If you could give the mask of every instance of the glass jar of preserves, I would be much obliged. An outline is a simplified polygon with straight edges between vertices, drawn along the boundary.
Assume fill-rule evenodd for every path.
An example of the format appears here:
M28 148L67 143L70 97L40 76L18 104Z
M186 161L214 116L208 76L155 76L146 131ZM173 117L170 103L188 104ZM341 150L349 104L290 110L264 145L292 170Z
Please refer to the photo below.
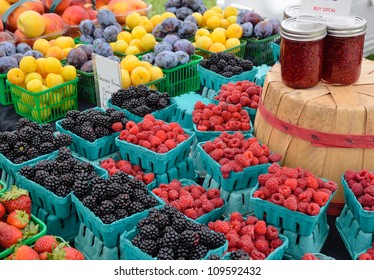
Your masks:
M280 56L281 72L283 82L290 87L299 89L312 87L318 84L321 78L323 59L324 39L327 33L326 30L326 24L322 23L320 18L307 16L299 16L298 19L292 18L287 19L282 22L280 34L282 39Z
M335 25L328 23L327 28L327 35L325 39L324 55L324 59L322 71L322 80L327 83L343 85L348 85L352 84L358 80L360 76L364 45L367 22L366 20L360 17L355 17L353 22L344 26L342 25Z
M300 14L301 6L302 5L293 5L285 8L283 14L283 18L284 20L290 18L295 18Z

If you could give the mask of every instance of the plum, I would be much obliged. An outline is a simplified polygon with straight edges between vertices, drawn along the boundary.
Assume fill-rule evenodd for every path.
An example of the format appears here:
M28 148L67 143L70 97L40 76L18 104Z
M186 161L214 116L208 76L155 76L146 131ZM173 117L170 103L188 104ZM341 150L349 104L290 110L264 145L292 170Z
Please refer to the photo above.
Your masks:
M94 23L90 20L86 19L84 20L82 20L79 25L79 29L82 35L88 35L92 37L94 35L95 27Z
M188 38L194 36L198 28L196 24L193 22L189 21L186 21L182 22L180 27L178 31L178 35L182 38Z
M182 6L182 0L168 0L165 4L165 9L167 9L173 7L174 7L178 8Z
M0 31L0 42L4 42L8 41L9 42L14 40L14 39L10 33L4 31Z
M171 7L167 9L166 10L166 11L171 13L176 14L177 10L177 8L175 7Z
M8 72L9 70L13 68L17 68L18 66L17 59L13 57L7 56L5 57L1 57L0 60L0 74L4 74Z
M175 42L179 40L180 39L182 39L176 34L178 33L170 33L168 34L164 37L163 42L166 42L173 46L174 46Z
M85 44L92 44L94 40L90 35L86 35L84 34L80 36L79 41Z
M201 4L202 6L203 2L204 1L196 0L182 0L183 7L184 6L189 7L191 10L196 11L197 11Z
M108 43L103 44L99 45L98 45L96 49L95 46L93 52L99 55L106 57L113 55L113 51L111 47Z
M13 43L9 42L1 42L0 45L0 50L2 50L7 54L5 55L10 56L16 53L16 47Z
M178 19L183 21L186 17L193 14L193 12L190 8L186 7L182 7L177 10L176 15Z
M270 22L266 21L262 21L258 23L257 23L254 28L254 35L260 39L266 38L271 36L273 33L273 26Z
M80 70L84 72L89 73L93 72L93 67L92 60L89 60L83 64L80 69Z
M155 58L155 53L151 52L148 53L142 56L142 61L146 61L152 64L154 64Z
M201 7L200 5L197 11L198 13L203 14L207 11L207 7L205 5L201 5Z
M15 53L17 54L13 54L11 57L15 58L17 61L18 66L20 61L24 56L24 54L20 53Z
M246 22L241 25L243 32L243 37L251 37L253 33L253 27L252 23L248 22Z
M101 27L105 29L107 27L111 25L115 25L117 22L115 16L113 12L107 9L101 9L103 10L99 10L97 14L97 20Z
M43 56L43 55L40 51L34 50L29 50L31 51L26 51L28 52L24 53L24 56L32 56L36 59L44 57Z
M243 18L244 14L248 13L249 11L250 13L250 10L244 9L240 9L238 12L236 23L240 24L244 23Z
M109 42L116 42L118 34L119 33L118 30L117 26L113 25L106 27L104 30L103 36L106 41Z
M182 40L178 40L174 45L173 49L175 52L178 51L183 51L187 53L187 54L191 56L195 51L195 48L193 44L189 41L185 39L180 39Z
M196 24L197 26L197 21L195 17L191 15L187 16L184 20L185 21L190 21Z
M163 38L165 37L165 33L161 30L161 24L158 24L152 31L152 35L153 35L157 38Z
M272 33L273 35L281 33L280 32L281 26L281 22L277 19L269 19L268 21L272 24L273 28L273 33Z
M2 50L0 50L0 58L3 57L7 56L6 55L6 53Z
M189 55L183 51L176 51L175 54L176 54L178 58L178 62L180 65L185 64L189 62Z
M89 45L80 45L79 48L81 48L86 52L88 59L90 59L93 52L93 45L91 44L87 44Z
M167 18L161 22L161 25L160 30L165 33L171 32L175 32L178 30L180 23L181 22L177 19L172 17L168 18Z
M76 69L80 69L82 65L88 61L88 58L86 53L83 49L78 47L79 48L73 48L73 49L69 51L67 58L67 64L69 65L73 65Z
M27 52L28 51L32 50L32 49L28 44L24 43L19 43L21 44L18 44L16 48L17 52L17 53L21 53L23 54Z
M107 43L105 39L103 38L98 38L94 40L93 44L94 48L96 44L97 45Z
M155 45L154 50L155 55L157 55L162 52L165 51L171 51L173 50L173 46L170 44L166 42L163 41Z
M169 51L164 51L156 55L155 59L155 63L160 67L165 68L163 69L168 69L176 67L178 64L178 59L177 55L173 52Z
M94 39L103 38L105 37L103 37L104 31L104 29L100 28L96 28L94 32Z
M245 13L242 18L243 23L247 22L251 22L254 27L257 23L258 23L264 20L259 14L253 11L252 11Z
M107 58L117 62L121 62L120 58L114 55L111 55L107 57Z

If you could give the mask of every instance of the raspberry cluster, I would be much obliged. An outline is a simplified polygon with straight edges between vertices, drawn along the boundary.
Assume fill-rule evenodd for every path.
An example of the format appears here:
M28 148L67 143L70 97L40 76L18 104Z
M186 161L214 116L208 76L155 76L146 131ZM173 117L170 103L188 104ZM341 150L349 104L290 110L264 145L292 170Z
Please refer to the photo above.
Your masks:
M248 107L254 109L258 109L259 96L262 92L262 88L254 83L246 80L247 81L241 81L234 83L230 83L222 85L218 94L218 95L213 98L219 101L235 105L240 104L244 107Z
M364 210L369 211L374 211L374 173L367 170L361 170L357 172L351 170L347 170L344 175L344 177L347 182L349 187L352 191Z
M251 128L250 118L247 111L243 109L241 104L234 105L223 102L221 102L217 105L213 104L206 105L199 100L195 105L192 114L193 118L193 122L196 124L197 130L202 131L249 131Z
M270 154L269 148L265 145L261 145L256 138L251 138L245 139L245 136L241 132L237 132L231 135L224 131L220 136L211 141L205 143L202 147L206 153L207 153L217 162L221 165L220 169L222 173L223 178L228 178L231 171L236 172L242 172L244 168L251 166L276 162L281 161L281 156L278 154Z
M358 258L358 260L374 260L374 243L373 241L372 247L367 250L366 252L361 254Z
M302 256L301 260L319 260L319 258L318 258L312 253L306 253Z
M293 211L297 211L312 216L318 215L320 212L320 208L324 206L328 201L330 197L337 189L337 184L332 181L325 181L315 176L310 172L301 168L280 167L278 164L272 164L268 169L268 174L262 174L258 177L259 189L253 193L253 197L262 199L287 208Z
M224 234L229 243L228 247L228 251L235 255L238 250L243 250L249 255L251 259L258 260L263 260L277 248L283 244L283 242L279 237L278 230L273 226L267 225L265 221L259 219L253 216L248 216L245 220L239 212L232 212L229 220L225 221L218 220L214 222L209 222L208 227L213 230Z
M118 172L123 172L136 178L141 181L147 185L151 183L155 178L155 174L151 172L146 174L143 170L142 172L141 166L137 165L132 165L131 162L124 160L118 160L116 161L112 158L108 158L110 159L103 160L100 164L101 167L107 170L110 176Z
M173 180L170 184L162 184L157 188L154 189L153 192L167 203L174 207L180 211L188 217L192 219L196 219L201 216L223 206L224 202L220 195L220 191L217 189L211 189L207 191L201 186L197 185L182 186L181 182L177 180Z
M168 123L161 120L156 120L153 115L146 115L143 120L143 121L137 124L133 121L129 121L126 125L126 129L120 132L119 139L138 145L155 152L160 153L166 153L173 149L180 143L188 139L189 135L185 133L183 129L179 124L174 122Z

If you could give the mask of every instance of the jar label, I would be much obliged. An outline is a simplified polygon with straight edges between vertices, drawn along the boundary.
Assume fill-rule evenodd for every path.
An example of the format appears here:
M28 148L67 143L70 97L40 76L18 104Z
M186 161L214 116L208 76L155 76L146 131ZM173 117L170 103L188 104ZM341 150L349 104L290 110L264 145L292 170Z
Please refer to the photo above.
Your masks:
M301 0L301 14L310 14L322 16L329 16L348 17L350 13L351 4L352 0Z

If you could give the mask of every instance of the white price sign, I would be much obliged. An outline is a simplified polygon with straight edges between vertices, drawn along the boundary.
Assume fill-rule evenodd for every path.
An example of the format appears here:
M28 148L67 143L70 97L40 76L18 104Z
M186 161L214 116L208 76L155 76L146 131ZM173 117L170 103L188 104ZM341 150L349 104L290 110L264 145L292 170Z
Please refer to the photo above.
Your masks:
M95 82L96 93L97 101L97 105L102 108L107 108L107 102L110 98L113 93L117 91L121 88L121 75L120 64L117 62L102 56L94 54L92 54Z
M330 16L341 17L349 17L352 0L301 0L301 14L313 14L321 16L325 16L330 17Z

